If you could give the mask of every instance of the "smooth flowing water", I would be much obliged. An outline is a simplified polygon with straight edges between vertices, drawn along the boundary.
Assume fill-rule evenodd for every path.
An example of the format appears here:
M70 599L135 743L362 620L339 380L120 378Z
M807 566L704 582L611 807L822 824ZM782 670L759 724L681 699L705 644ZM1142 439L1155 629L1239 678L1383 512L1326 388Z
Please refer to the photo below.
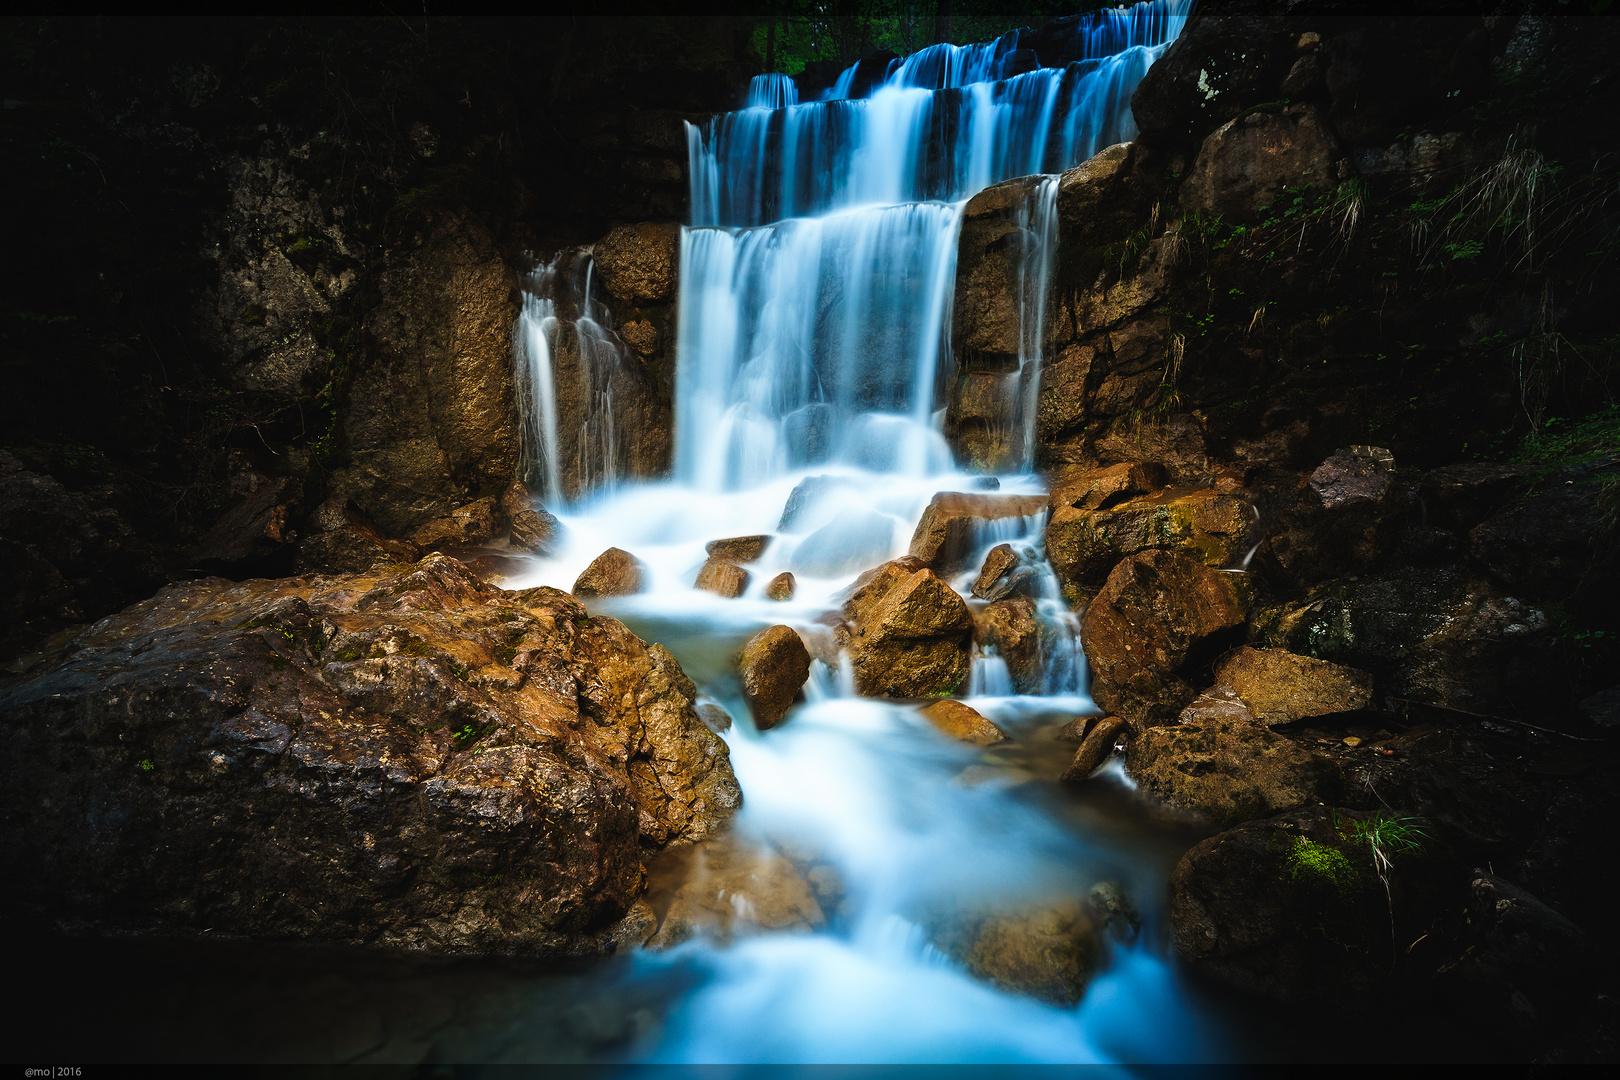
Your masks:
M934 493L984 489L986 478L959 472L939 428L952 371L948 336L961 210L972 194L1001 179L1060 171L1133 134L1128 96L1180 27L1191 4L1158 0L1080 19L1064 66L1009 73L1018 35L976 46L933 46L875 74L852 67L820 101L801 101L791 79L757 77L746 108L688 128L693 222L682 235L673 479L659 483L600 482L568 505L556 498L557 395L544 387L558 331L556 263L536 275L521 334L520 371L530 401L529 459L567 533L561 548L507 584L566 588L608 546L631 550L647 567L644 592L593 605L674 652L707 700L736 718L726 737L745 801L728 844L754 858L786 857L816 886L815 914L774 932L746 886L730 897L736 917L665 951L640 951L612 969L618 1010L607 1045L585 1057L664 1062L1120 1062L1214 1060L1233 1052L1167 957L1163 877L1189 836L1151 820L1116 762L1079 797L1054 783L1073 747L1052 737L1067 720L1092 713L1077 626L1044 568L1036 579L1043 672L1038 692L1016 695L1004 660L976 654L966 701L1014 737L989 751L942 737L909 704L857 697L826 621L857 573L902 554ZM938 943L961 911L1025 912L1072 902L1101 883L1132 899L1140 926L1102 935L1100 968L1077 1008L1051 1006L976 979ZM1056 240L1054 178L1035 184L1023 215L1022 341L1010 427L1023 469L998 478L1002 494L1042 492L1029 467L1041 324ZM734 655L747 638L773 623L794 626L817 655L804 699L775 730L756 731L741 696ZM772 533L743 596L731 600L693 589L707 540ZM1009 541L1042 567L1043 516L1008 519L982 530L971 567L952 582L965 596L986 550ZM655 907L707 864L673 859L655 871ZM576 333L610 339L611 314L591 300L587 274ZM781 570L799 582L792 601L768 600L764 585Z

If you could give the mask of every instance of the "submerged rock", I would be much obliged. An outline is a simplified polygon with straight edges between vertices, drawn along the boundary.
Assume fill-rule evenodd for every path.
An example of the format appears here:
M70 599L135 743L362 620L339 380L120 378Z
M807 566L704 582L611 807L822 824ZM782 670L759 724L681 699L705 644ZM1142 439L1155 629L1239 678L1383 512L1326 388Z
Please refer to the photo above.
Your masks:
M1092 695L1102 709L1131 721L1162 722L1173 719L1195 695L1189 679L1231 645L1245 623L1249 603L1248 584L1242 575L1219 573L1177 553L1154 550L1129 556L1116 566L1087 609L1082 624L1082 642L1092 673Z
M728 940L743 933L766 931L806 933L824 926L827 919L809 884L788 858L772 850L749 850L730 838L697 845L686 878L678 888L657 931L648 943L654 949L668 948L699 935Z
M750 579L749 571L723 558L711 556L701 568L693 588L711 592L726 598L736 598L744 593Z
M802 540L791 557L791 566L795 572L815 577L837 577L871 564L891 552L895 524L894 519L887 515L859 508L851 508L840 512L834 519Z
M706 544L706 553L713 559L720 559L740 563L753 562L760 558L773 539L769 534L756 535L728 538L711 541Z
M1131 774L1144 789L1169 803L1229 827L1251 819L1270 816L1308 803L1336 799L1344 787L1343 777L1333 759L1273 731L1256 718L1229 687L1217 686L1201 695L1181 713L1177 724L1145 728L1132 742L1126 762Z
M1060 777L1066 783L1079 783L1088 779L1112 754L1120 736L1129 730L1124 721L1116 717L1106 717L1097 720L1086 733L1072 761Z
M793 599L796 592L796 580L792 572L784 572L777 575L768 582L765 591L768 598L775 601L787 601Z
M995 495L941 492L933 497L914 531L909 552L930 568L942 572L959 569L964 560L971 556L989 522L1011 518L1032 517L1045 511L1047 501L1044 496Z
M842 610L848 622L840 628L841 645L849 650L858 691L869 696L926 697L955 693L969 674L969 644L974 623L963 599L914 556L892 561L860 576Z
M1216 669L1216 680L1230 687L1261 722L1274 727L1301 719L1365 709L1372 703L1373 677L1366 672L1277 649L1256 649L1244 646L1223 659Z
M952 738L975 745L986 746L1006 741L1009 737L1000 727L960 701L946 699L922 708L918 713L940 732Z
M835 491L854 487L853 482L843 477L832 475L807 476L794 487L785 504L777 528L778 533L795 533L803 531L801 524L802 518L815 507L826 496Z
M6 864L25 872L7 905L19 911L123 930L241 934L438 950L564 954L603 948L605 928L634 915L647 851L717 833L741 801L724 743L699 722L695 689L670 654L550 587L509 593L482 582L455 560L435 554L412 566L359 576L236 583L211 578L176 585L85 632L60 667L0 695L6 742L0 800L10 826L0 839Z
M987 908L956 911L936 921L932 935L937 948L961 962L973 976L1009 992L1024 994L1057 1006L1070 1007L1078 1003L1096 965L1099 953L1096 928L1081 901L1068 900L1013 909Z
M631 553L615 547L608 549L596 558L576 580L572 592L576 597L594 598L636 594L642 591L644 571L642 564Z
M751 638L743 647L738 664L744 694L758 730L768 730L780 723L787 710L799 697L809 677L810 655L798 633L789 626L779 625L770 627Z

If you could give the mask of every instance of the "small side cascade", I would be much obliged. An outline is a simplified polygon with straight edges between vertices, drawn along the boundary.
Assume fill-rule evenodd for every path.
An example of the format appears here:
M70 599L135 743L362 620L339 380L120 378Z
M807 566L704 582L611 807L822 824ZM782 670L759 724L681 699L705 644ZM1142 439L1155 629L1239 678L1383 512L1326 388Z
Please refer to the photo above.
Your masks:
M1010 378L1016 380L1015 393L1009 395L1015 403L1016 414L1008 425L1013 435L1013 455L1020 471L1029 471L1034 465L1035 433L1046 309L1058 242L1056 203L1058 176L1046 176L1031 190L1019 215L1018 223L1024 243L1024 253L1018 264L1019 340L1018 368Z
M745 108L781 109L798 104L798 90L797 85L790 76L779 73L767 73L753 77L745 103Z
M548 505L560 505L587 495L612 491L626 471L625 452L617 428L614 405L614 377L629 363L627 347L612 328L612 317L606 305L592 297L593 264L589 247L566 249L524 278L524 301L514 342L518 409L522 425L521 475Z

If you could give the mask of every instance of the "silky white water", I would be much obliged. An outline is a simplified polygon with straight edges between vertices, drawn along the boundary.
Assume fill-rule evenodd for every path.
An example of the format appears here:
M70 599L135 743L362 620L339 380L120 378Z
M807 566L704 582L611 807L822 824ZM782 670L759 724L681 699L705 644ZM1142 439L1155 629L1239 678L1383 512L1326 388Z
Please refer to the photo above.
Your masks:
M942 737L908 704L856 697L825 620L858 573L907 552L916 523L935 492L983 490L986 478L959 472L939 428L952 371L948 335L961 207L980 188L1008 177L1061 170L1134 133L1127 102L1137 80L1179 30L1190 4L1159 0L1076 23L1075 62L997 79L1017 36L973 47L938 46L894 63L868 96L850 101L854 68L820 101L802 101L791 79L757 77L748 107L689 130L693 221L681 241L673 479L600 483L570 503L548 502L566 529L559 548L505 585L567 588L609 546L631 551L645 566L643 593L591 604L674 652L703 695L736 720L725 736L745 801L733 825L738 844L803 853L836 871L844 889L814 933L750 932L742 921L733 940L701 938L633 958L631 981L682 987L615 1057L658 1062L1156 1062L1217 1060L1230 1051L1169 960L1162 896L1169 849L1064 795L1020 748L1049 746L1056 725L1092 711L1075 616L1065 608L1041 553L1044 514L991 523L953 587L966 596L985 553L998 542L1029 551L1041 625L1042 685L1019 695L1002 657L976 654L965 700L1015 737L1011 748L980 749ZM1128 895L1142 914L1141 932L1105 940L1100 969L1077 1008L1059 1008L982 983L933 944L940 912L978 905L1014 909L1077 898L1106 880ZM749 636L774 623L795 627L818 655L805 698L775 730L755 731L741 697L734 653ZM1020 226L1026 238L1015 425L1021 461L1031 461L1041 319L1055 243L1054 182L1038 183ZM692 588L709 540L771 533L743 596L730 600ZM530 422L531 458L553 493L544 439L557 439L556 395L546 396L543 320L556 314L532 301L523 361L537 415ZM1128 807L1133 785L1113 763L1092 784ZM1042 493L1041 479L1029 472L998 477L1001 494ZM765 583L784 570L798 580L792 601L768 600ZM794 488L818 476L791 522L781 519Z

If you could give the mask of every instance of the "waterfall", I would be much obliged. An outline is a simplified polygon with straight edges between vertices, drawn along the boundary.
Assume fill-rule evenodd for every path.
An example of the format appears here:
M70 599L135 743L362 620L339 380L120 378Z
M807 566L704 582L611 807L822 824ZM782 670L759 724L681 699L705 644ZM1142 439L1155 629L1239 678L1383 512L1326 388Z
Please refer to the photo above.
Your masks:
M782 75L755 78L745 108L687 128L692 221L682 238L675 466L677 478L710 491L750 489L790 469L828 461L922 477L948 468L949 458L934 423L949 365L942 363L953 295L957 238L963 205L974 193L1005 178L1061 171L1134 134L1129 96L1148 66L1179 30L1188 3L1158 0L1075 20L1066 65L999 77L1019 35L973 46L938 45L892 64L866 96L854 98L859 64L849 68L823 100L795 103L796 91ZM1022 225L1028 240L1020 299L1022 334L1014 389L1015 464L1030 463L1046 288L1056 242L1055 177L1038 184Z
M514 339L517 406L521 422L521 476L552 507L588 494L612 491L625 472L628 447L620 437L615 405L615 384L630 363L626 346L612 329L612 317L605 304L592 296L594 269L589 247L566 249L523 279L523 303Z

